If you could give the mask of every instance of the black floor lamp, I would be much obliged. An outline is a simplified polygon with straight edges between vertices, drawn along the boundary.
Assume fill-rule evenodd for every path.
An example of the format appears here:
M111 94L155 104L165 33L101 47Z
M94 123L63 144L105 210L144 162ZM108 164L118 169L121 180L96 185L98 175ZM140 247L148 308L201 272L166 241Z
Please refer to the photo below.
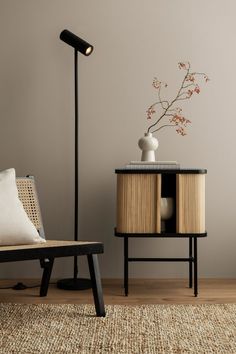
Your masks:
M60 33L60 39L66 43L74 48L74 77L75 109L75 189L74 212L74 240L78 242L78 217L79 205L78 201L79 185L79 156L78 147L79 149L78 140L79 125L78 102L78 51L88 57L93 51L93 46L88 43L71 32L65 29ZM57 282L57 286L61 289L72 290L81 290L90 288L91 284L89 279L78 278L78 263L77 257L74 257L74 274L73 278L67 279L62 279Z

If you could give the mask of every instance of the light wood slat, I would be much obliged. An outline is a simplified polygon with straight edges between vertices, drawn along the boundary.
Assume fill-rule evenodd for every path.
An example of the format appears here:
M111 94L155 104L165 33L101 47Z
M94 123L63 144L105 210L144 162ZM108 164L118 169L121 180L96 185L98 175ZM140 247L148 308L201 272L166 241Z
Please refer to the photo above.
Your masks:
M153 233L157 232L158 225L156 215L157 217L157 179L155 174L119 174L117 177L117 231L124 233Z
M160 233L161 231L161 174L157 174L156 177L156 207L155 205L156 211L156 233Z
M177 183L176 187L177 195L176 205L177 219L177 232L182 233L205 233L205 174L177 174Z
M75 246L80 246L87 245L100 244L100 242L84 241L77 241L51 240L47 240L47 241L43 243L39 243L24 245L4 246L0 246L0 254L1 256L1 252L10 251L20 250L37 249L42 249L50 247L56 247Z

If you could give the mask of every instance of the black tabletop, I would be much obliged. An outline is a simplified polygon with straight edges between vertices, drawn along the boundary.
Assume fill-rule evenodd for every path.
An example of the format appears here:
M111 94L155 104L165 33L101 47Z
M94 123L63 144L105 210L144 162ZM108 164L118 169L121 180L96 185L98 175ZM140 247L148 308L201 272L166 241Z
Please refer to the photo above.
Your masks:
M149 167L145 166L146 167L141 166L139 167L126 167L115 169L115 173L118 174L136 174L140 173L153 174L205 174L207 173L207 169L201 168L172 168L174 169L157 168L153 166Z

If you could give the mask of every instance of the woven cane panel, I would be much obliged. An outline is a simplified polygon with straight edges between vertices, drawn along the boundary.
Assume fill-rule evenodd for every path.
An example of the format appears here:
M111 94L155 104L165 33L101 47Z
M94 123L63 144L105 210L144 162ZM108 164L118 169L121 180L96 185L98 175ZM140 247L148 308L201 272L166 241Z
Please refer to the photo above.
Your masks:
M42 224L40 210L38 200L34 183L34 180L25 178L17 178L16 182L18 190L18 195L28 216L37 229L38 231L42 226Z

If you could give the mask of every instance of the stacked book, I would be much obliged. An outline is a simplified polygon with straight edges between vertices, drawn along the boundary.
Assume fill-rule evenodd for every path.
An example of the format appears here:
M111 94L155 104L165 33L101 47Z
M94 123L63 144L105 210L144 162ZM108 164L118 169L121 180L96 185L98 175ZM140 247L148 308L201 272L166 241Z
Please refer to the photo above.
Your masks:
M174 169L180 169L180 165L178 162L174 161L156 161L152 162L142 161L131 161L130 163L125 166L125 169L135 170L140 169L140 170L147 169L152 169L154 170L159 169L163 170Z

